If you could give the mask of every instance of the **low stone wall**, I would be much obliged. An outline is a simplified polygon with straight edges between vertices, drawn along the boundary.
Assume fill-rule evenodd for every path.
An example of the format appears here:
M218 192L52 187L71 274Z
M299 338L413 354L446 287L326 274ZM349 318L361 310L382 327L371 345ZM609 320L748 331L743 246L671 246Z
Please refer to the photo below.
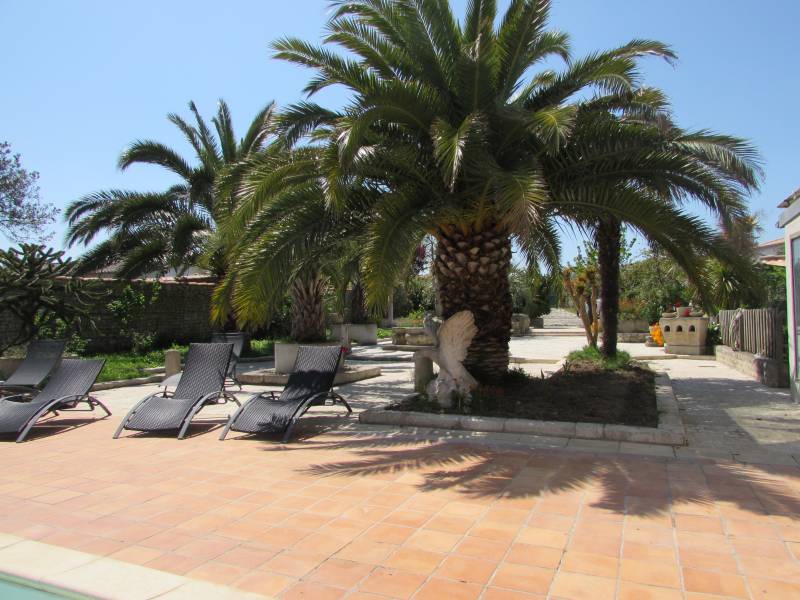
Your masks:
M749 352L737 351L725 345L716 345L714 349L715 357L717 361L736 370L752 379L769 387L789 387L789 379L788 364L784 362L765 357L761 357Z

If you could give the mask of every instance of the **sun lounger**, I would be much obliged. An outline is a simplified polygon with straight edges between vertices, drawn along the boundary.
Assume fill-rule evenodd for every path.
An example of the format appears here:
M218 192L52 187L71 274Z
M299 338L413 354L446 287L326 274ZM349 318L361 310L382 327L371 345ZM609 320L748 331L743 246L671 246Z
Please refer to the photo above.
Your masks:
M10 396L0 400L0 433L17 433L16 442L22 442L39 419L48 414L58 415L58 411L69 410L93 410L97 407L102 408L108 417L112 414L104 404L89 394L91 388L104 365L104 360L63 359L51 376L44 388L28 401L17 401L23 396ZM88 409L76 409L79 404L86 404Z
M38 392L42 384L60 360L66 344L66 340L35 340L30 342L25 357L22 362L10 377L4 381L0 381L0 395L13 394L17 395L26 393L31 394Z
M311 407L325 404L327 400L342 404L350 415L352 410L346 401L338 394L332 391L334 380L341 358L342 349L337 346L300 346L293 371L290 375L286 385L279 395L274 392L266 392L253 395L246 402L229 420L219 439L224 440L230 430L253 434L270 433L283 433L283 443L288 440L298 419Z
M183 373L174 391L164 390L148 396L135 405L122 421L114 435L116 440L124 429L147 432L178 430L178 440L184 437L187 429L195 415L204 407L211 404L220 404L230 401L239 403L236 397L224 390L224 383L233 346L229 343L210 343L206 344L190 344Z

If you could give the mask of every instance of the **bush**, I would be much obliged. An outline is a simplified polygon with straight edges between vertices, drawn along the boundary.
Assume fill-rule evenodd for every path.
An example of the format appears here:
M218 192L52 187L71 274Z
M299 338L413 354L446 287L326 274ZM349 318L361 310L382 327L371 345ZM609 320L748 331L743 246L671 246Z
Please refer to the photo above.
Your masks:
M612 357L606 357L595 347L586 346L581 350L571 352L566 359L565 370L569 370L570 366L574 364L589 363L607 370L615 370L629 366L631 362L631 356L626 351L619 351Z
M550 299L554 281L532 270L525 270L512 266L509 276L509 285L513 306L513 312L526 314L532 319L538 318L550 312Z

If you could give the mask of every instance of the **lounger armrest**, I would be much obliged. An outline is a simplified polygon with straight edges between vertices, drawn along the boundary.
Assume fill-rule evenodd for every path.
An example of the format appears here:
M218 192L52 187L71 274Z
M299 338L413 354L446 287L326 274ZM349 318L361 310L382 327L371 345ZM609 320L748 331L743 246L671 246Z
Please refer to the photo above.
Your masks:
M203 396L199 401L204 404L214 399L218 399L225 395L225 390L221 388L221 390L209 393Z

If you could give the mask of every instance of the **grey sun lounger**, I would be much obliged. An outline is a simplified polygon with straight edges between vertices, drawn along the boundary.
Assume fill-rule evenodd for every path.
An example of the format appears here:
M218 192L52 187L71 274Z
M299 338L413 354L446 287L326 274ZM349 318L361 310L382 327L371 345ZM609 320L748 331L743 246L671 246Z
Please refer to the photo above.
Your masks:
M236 332L238 333L212 333L211 340L212 343L229 343L233 344L232 354L229 363L228 370L226 374L225 385L231 384L237 385L240 391L243 388L236 375L236 368L244 347L245 337L244 333ZM163 380L161 384L165 389L177 386L183 373L179 372Z
M341 358L342 348L337 346L300 346L293 371L290 375L286 385L279 395L274 392L266 392L252 395L238 411L232 415L220 436L220 440L224 440L230 430L252 434L273 433L283 433L283 443L289 440L295 424L303 414L313 406L324 405L327 400L342 404L349 414L353 411L343 397L332 391L334 380Z
M112 414L105 405L89 394L91 388L104 365L104 360L63 359L51 376L44 388L30 400L24 395L6 397L0 400L0 433L6 434L13 433L17 434L16 442L22 442L39 419L51 412L56 417L60 410L87 410L92 411L97 407L102 408L108 417ZM77 409L78 404L87 404L88 409Z
M114 435L116 440L124 429L150 432L178 430L178 440L183 438L194 416L204 407L211 404L220 404L230 401L239 403L236 397L224 390L224 382L233 346L229 343L192 343L189 348L184 370L174 392L164 390L148 396L135 405L122 421Z
M11 376L6 381L0 381L0 395L17 394L35 394L61 358L66 345L66 340L33 340L28 346L25 358Z

